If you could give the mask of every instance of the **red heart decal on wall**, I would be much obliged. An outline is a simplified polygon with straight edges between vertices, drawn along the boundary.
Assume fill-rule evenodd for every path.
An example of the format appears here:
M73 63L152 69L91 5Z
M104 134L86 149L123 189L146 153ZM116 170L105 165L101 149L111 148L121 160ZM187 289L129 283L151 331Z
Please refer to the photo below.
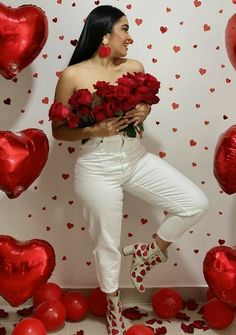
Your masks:
M6 6L2 3L0 3L0 51L1 49L0 58L0 73L7 79L13 78L17 73L30 64L38 55L46 42L48 35L48 22L43 10L36 6L32 5L24 5L17 8L13 8Z
M234 14L228 21L225 31L225 42L226 48L228 55L229 59L235 70L236 70L236 14Z
M46 163L48 157L49 145L47 137L42 130L31 128L15 133L8 131L0 131L0 189L6 193L9 198L16 198L31 185L34 180L38 177Z
M236 125L233 125L220 136L217 143L215 151L213 167L214 165L213 173L222 189L228 194L232 194L236 192Z
M206 255L203 264L203 272L207 283L210 289L217 298L224 303L228 304L231 307L236 307L236 250L230 247L224 246L217 246L209 250Z
M46 283L55 267L55 255L53 247L47 242L43 240L35 239L29 241L23 242L18 241L10 236L4 235L0 235L0 295L5 299L13 306L18 306L23 303L29 298L33 296L37 289L42 285Z

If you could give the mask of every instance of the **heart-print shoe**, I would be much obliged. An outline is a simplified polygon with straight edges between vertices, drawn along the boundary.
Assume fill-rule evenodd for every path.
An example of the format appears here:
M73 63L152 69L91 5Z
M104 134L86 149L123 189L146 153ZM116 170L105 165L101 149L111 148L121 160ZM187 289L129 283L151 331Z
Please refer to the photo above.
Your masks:
M167 252L163 253L157 245L155 241L149 244L142 243L138 243L126 246L123 249L123 253L125 256L129 255L133 255L131 267L130 271L131 279L135 287L140 293L144 293L145 289L143 284L143 280L145 276L153 267L161 262L166 262L168 257Z
M120 301L120 296L119 291L117 296L115 296L107 295L107 301L108 301L106 317L107 319L107 326L108 334L111 335L125 335L126 331L122 314L122 309Z

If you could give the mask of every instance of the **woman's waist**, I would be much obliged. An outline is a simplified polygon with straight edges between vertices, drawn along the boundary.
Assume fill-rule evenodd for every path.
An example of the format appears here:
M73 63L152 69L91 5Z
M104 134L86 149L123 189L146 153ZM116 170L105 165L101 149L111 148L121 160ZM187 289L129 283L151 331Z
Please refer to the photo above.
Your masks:
M130 153L130 154L138 150L142 149L144 150L142 142L140 138L138 137L132 138L123 133L119 133L121 134L111 136L101 137L95 137L91 138L85 143L80 145L80 156L84 154L91 153L98 154L102 153L106 153L112 155L118 155L122 152Z
M101 137L94 137L81 141L86 143L82 144L81 142L81 145L83 145L90 142L91 143L105 143L114 142L118 143L123 142L137 142L140 140L140 136L138 135L135 137L130 137L124 132L119 132L119 134L109 136Z

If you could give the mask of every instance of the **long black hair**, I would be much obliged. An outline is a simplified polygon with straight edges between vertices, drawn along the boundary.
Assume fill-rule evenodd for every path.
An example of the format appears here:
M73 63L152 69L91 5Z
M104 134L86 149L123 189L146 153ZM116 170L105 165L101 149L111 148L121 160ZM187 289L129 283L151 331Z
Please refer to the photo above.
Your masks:
M84 26L73 54L68 65L71 65L79 63L92 57L92 56L96 51L101 43L103 38L107 33L111 33L114 25L118 22L121 17L125 15L121 10L115 7L108 5L99 6L92 10L86 19Z

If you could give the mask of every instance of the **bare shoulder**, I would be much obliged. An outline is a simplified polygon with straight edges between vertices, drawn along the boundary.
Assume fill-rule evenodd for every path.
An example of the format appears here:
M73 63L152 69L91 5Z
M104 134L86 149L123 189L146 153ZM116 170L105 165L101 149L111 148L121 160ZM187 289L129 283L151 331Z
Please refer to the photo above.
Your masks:
M62 72L60 78L64 79L65 80L69 80L67 79L71 80L75 79L78 75L78 72L80 72L80 65L78 64L74 64L76 65L72 65L65 68Z
M68 99L73 93L76 87L77 80L78 75L76 69L76 65L71 65L73 66L66 67L62 72L57 83L55 93L54 99L59 102L61 102L66 105L68 105Z
M80 81L84 76L85 72L84 67L79 64L75 64L67 67L61 72L57 86L61 87L64 89L66 86L66 89L70 89L71 92L76 89L79 80Z
M139 61L135 59L126 59L125 65L127 68L127 72L143 72L145 71L144 68L143 64Z
M87 61L83 61L83 62L66 67L62 72L61 76L63 82L68 82L68 81L74 84L76 90L77 88L81 86L86 86L87 82L87 79L90 73L93 73L94 75L94 69L92 68L91 67L89 62Z

